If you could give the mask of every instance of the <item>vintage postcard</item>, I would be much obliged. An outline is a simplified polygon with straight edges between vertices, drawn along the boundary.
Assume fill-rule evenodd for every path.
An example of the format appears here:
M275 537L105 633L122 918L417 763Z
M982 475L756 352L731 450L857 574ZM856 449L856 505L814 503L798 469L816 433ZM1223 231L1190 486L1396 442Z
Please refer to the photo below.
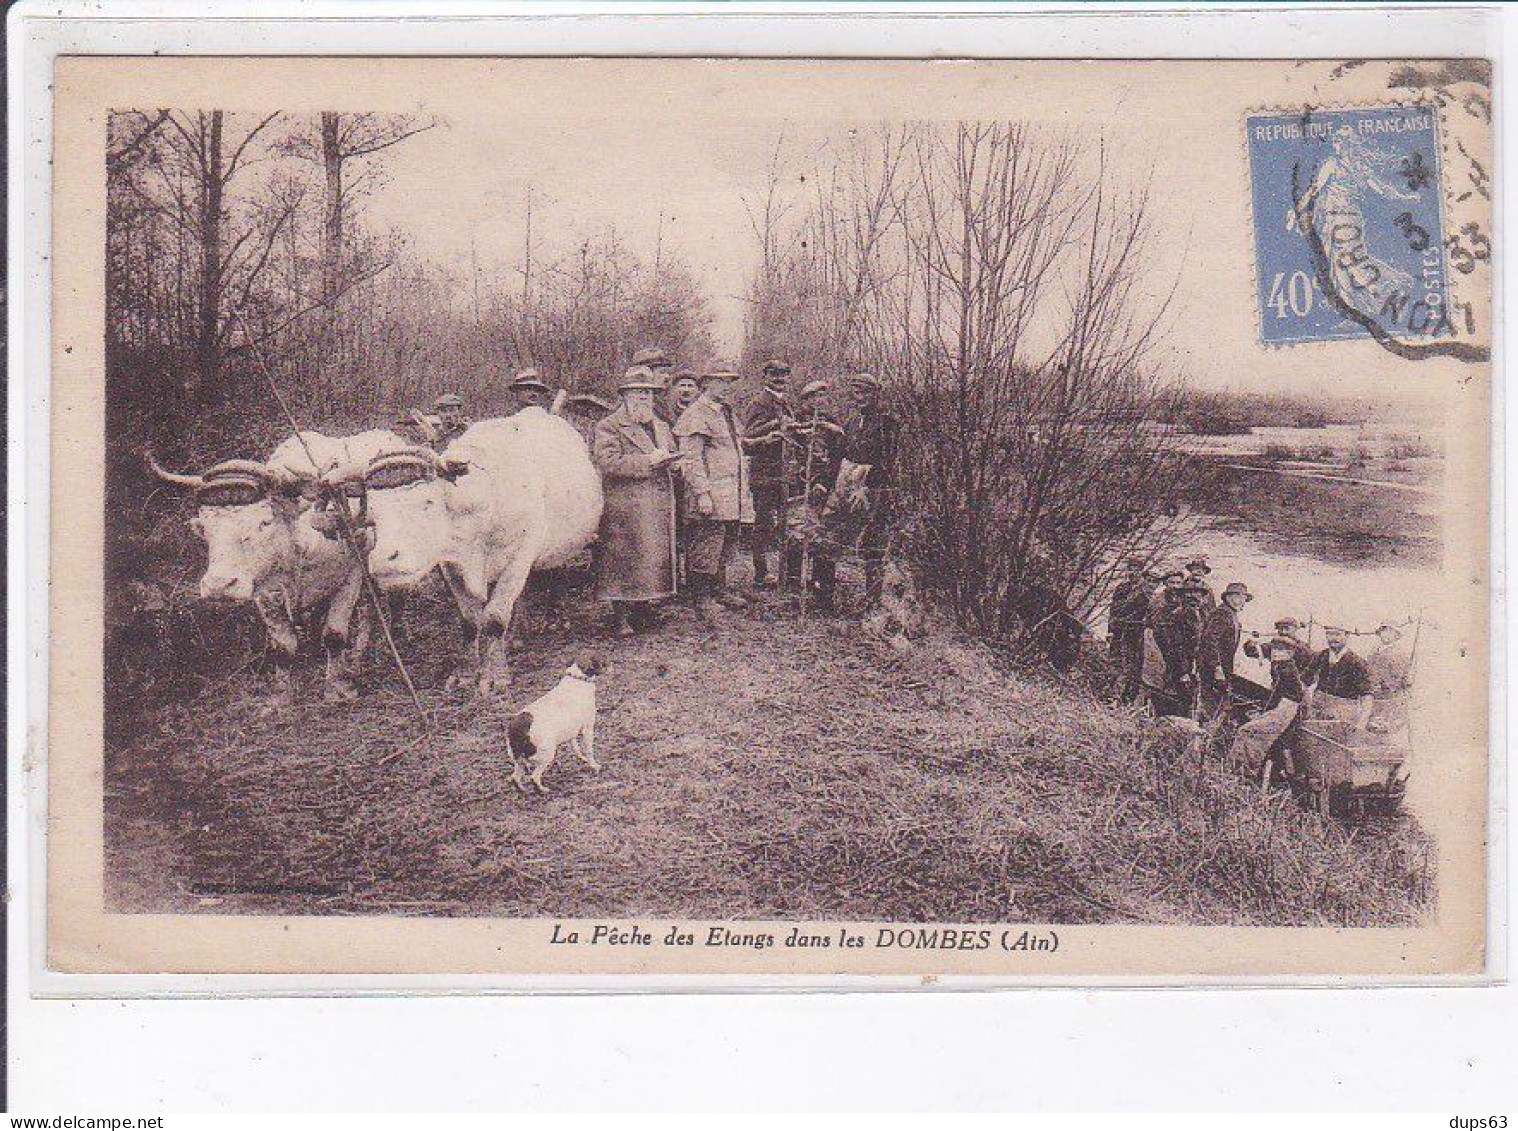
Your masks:
M47 967L73 973L980 977L1001 980L1483 976L1487 968L1490 505L1493 281L1491 67L1481 59L1290 61L868 61L70 57L55 67L49 711L47 727Z

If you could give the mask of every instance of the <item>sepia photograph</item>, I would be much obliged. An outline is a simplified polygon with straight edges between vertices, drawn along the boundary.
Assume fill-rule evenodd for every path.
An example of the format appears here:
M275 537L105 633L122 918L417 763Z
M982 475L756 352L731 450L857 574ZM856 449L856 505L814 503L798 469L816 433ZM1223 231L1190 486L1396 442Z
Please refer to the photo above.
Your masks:
M1491 66L1479 59L1272 62L192 59L74 59L57 65L49 962L60 970L1099 974L1480 974L1485 963L1491 343Z

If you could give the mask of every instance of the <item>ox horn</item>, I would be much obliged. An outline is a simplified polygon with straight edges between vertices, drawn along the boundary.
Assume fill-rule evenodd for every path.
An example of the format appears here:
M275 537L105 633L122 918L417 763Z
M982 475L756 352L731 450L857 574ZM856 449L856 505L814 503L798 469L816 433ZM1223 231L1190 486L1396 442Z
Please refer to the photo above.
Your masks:
M304 475L286 466L265 466L263 472L266 481L277 491L283 494L305 494L315 488L318 479L312 475Z
M170 472L158 464L150 448L145 453L147 463L151 471L159 478L174 485L194 489L201 487L203 483L203 477L198 475L192 475Z

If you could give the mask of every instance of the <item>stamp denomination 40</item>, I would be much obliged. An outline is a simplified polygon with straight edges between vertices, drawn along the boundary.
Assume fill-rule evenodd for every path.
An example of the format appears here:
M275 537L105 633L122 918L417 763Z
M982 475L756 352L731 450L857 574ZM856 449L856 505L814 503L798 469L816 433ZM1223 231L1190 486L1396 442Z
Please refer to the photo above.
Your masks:
M1252 115L1246 121L1255 235L1260 339L1267 345L1374 337L1381 340L1425 341L1453 334L1451 299L1443 235L1438 111L1431 106L1389 106Z

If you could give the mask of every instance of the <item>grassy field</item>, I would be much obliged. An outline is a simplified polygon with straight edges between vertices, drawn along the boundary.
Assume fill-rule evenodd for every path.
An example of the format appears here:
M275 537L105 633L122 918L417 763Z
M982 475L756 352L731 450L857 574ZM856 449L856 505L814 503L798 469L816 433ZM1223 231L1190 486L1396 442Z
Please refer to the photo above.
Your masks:
M753 917L898 920L1400 925L1424 918L1434 886L1432 845L1408 817L1355 831L1300 811L1283 797L1262 799L1217 757L1185 755L1151 723L1104 705L1079 686L1004 670L987 650L942 629L905 654L839 620L798 620L776 602L730 616L714 634L701 632L688 609L671 610L659 631L626 642L608 638L587 602L544 624L518 651L516 705L542 692L589 639L609 663L600 685L597 775L566 753L548 773L549 795L522 795L510 782L502 742L509 707L445 695L441 686L459 651L454 614L433 597L410 606L405 648L436 719L436 736L425 742L399 683L376 656L370 689L357 704L322 705L314 685L295 708L264 710L256 671L190 672L113 704L106 767L107 902L114 910L358 914Z

